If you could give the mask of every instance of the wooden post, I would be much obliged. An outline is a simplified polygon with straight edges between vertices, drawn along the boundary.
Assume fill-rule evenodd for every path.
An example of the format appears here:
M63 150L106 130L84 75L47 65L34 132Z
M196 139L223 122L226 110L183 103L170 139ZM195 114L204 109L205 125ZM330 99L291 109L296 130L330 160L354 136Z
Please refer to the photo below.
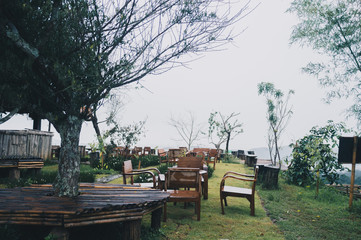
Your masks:
M349 204L349 208L351 208L352 207L354 187L355 171L356 160L357 150L357 143L358 139L356 135L354 138L353 156L352 159L352 163L351 180L350 191Z
M161 225L162 207L161 207L159 208L158 209L153 211L151 215L151 228L156 229L160 229Z
M131 220L123 222L123 232L122 239L127 240L138 240L140 239L141 231L141 219L137 220Z

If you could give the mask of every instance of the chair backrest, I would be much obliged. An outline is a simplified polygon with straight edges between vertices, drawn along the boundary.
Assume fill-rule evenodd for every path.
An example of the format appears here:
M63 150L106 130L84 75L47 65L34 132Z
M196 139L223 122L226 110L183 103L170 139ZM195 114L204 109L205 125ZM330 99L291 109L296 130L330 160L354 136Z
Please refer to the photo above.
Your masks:
M184 154L184 152L180 149L169 149L168 152L168 158L178 158L183 156Z
M167 154L165 150L163 149L158 149L158 156L161 157L165 157Z
M142 147L134 147L134 149L132 151L132 155L138 155L138 156L142 154Z
M207 148L195 148L191 151L196 152L207 152L211 149Z
M203 158L201 157L180 157L178 160L177 165L178 167L183 168L194 168L203 169Z
M166 183L167 188L173 189L184 188L194 188L198 191L200 191L200 184L201 182L198 168L169 168L167 174L166 179L167 185Z
M204 152L203 151L201 152L197 152L195 156L198 157L202 158L204 162L205 160L205 156L206 156Z
M131 160L126 160L128 161L124 161L123 164L122 168L123 174L132 173L133 171L132 163Z
M210 149L209 154L208 152L208 157L211 158L213 157L216 158L218 157L218 153L217 149Z
M151 153L151 147L144 147L143 151L143 155L150 155Z

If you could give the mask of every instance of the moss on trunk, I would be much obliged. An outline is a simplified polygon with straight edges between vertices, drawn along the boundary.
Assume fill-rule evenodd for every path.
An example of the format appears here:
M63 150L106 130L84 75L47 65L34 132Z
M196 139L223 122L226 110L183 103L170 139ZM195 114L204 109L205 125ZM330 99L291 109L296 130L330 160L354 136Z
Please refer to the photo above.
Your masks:
M64 121L57 123L56 127L59 132L61 139L61 147L59 159L59 163L58 174L55 181L53 185L54 187L55 194L59 196L73 197L78 195L78 185L80 173L80 158L78 150L79 140L82 121L76 117L70 116Z

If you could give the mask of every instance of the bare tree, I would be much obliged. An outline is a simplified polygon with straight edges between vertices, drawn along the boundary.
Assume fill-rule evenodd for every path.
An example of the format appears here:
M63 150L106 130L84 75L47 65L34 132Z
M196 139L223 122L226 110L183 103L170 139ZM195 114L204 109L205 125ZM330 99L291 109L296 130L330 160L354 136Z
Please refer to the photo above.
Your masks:
M258 83L258 94L265 96L267 105L267 120L269 124L267 141L268 139L268 147L271 160L273 165L277 165L277 158L281 168L281 159L279 151L279 143L281 136L287 125L290 118L293 113L292 108L288 106L289 101L290 97L295 92L290 89L286 97L281 90L275 88L273 83L266 82Z
M182 118L176 119L172 116L169 123L172 126L176 129L181 139L186 145L189 150L190 150L195 141L199 140L204 133L202 130L202 125L197 123L194 114L191 112L189 112L189 119L186 120Z
M219 112L214 112L213 114L212 112L208 121L210 125L209 128L209 135L212 140L214 132L216 134L218 138L218 142L216 146L219 144L219 147L222 143L226 142L226 153L228 153L230 140L232 140L234 137L243 132L242 125L244 125L237 120L239 119L234 119L241 113L237 113L233 112L228 116L223 115Z

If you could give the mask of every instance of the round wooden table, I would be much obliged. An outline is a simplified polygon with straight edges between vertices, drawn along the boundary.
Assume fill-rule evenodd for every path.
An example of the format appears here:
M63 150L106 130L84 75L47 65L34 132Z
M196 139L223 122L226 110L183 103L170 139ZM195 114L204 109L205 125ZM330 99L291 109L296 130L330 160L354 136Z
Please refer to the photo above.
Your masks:
M79 196L72 198L53 196L53 189L50 184L40 185L33 185L27 187L8 189L0 189L0 224L16 224L29 225L54 226L61 239L68 239L67 229L71 227L84 226L94 224L117 222L122 221L124 226L123 239L140 239L140 230L142 217L148 213L152 213L152 222L151 224L153 228L160 228L161 217L162 213L162 207L169 197L169 193L158 190L147 188L143 188L132 185L92 184L81 183L79 187Z

